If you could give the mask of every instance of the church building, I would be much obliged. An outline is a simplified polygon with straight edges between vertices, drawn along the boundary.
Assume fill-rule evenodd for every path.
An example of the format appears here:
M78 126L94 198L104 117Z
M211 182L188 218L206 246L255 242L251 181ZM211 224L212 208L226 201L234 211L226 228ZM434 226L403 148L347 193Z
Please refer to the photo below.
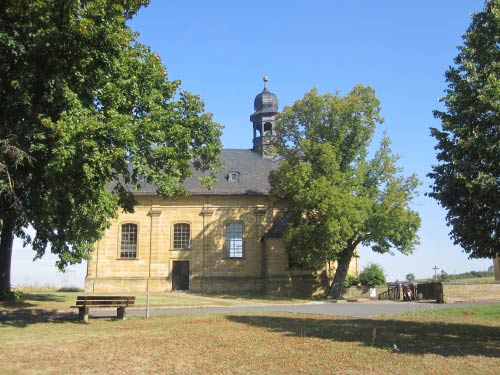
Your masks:
M164 199L157 196L155 186L146 184L133 193L138 203L133 214L120 212L101 240L97 242L89 260L85 285L85 292L147 292L189 291L206 293L251 292L285 295L310 296L323 293L331 281L335 269L333 264L326 264L324 269L318 270L304 268L290 263L287 254L282 237L286 222L286 202L280 203L272 202L269 195L270 187L268 180L269 173L278 166L279 162L269 154L268 143L278 111L278 97L267 89L268 78L264 76L264 89L254 99L254 113L250 116L253 132L253 149L223 149L220 156L222 167L217 175L218 181L212 189L208 190L200 186L197 175L184 181L183 185L190 192L189 196L172 199ZM354 257L350 270L353 274L358 272L358 259Z

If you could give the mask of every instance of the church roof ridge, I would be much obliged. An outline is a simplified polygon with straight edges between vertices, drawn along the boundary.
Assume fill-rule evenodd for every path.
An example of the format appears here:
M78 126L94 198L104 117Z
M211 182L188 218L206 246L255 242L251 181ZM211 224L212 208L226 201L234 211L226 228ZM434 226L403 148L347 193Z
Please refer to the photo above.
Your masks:
M259 154L250 149L223 149L220 155L220 159L222 166L219 172L216 172L217 181L214 187L210 190L200 185L198 178L204 175L202 171L193 170L193 177L189 177L182 183L183 187L193 195L269 195L270 187L268 179L270 172L278 167L280 161L262 158ZM133 191L133 195L156 195L156 188L155 184L145 183L138 189ZM230 179L229 173L237 173L236 180Z

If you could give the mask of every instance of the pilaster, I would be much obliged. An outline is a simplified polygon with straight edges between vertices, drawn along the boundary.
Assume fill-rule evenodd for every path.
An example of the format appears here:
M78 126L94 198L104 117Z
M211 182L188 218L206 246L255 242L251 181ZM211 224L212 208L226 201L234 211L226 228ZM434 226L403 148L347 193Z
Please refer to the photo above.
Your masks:
M160 217L162 212L160 206L152 205L150 210L147 215L150 216L151 221L150 226L150 243L149 266L149 278L167 277L168 270L166 265L162 267L160 263L161 242L160 227Z

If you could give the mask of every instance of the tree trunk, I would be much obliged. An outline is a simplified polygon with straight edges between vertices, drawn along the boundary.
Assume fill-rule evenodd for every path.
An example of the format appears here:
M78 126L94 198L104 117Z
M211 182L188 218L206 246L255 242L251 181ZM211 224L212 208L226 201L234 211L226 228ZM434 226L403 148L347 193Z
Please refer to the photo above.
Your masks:
M9 294L11 290L11 262L14 233L15 212L9 211L3 218L0 239L0 296Z
M356 247L357 246L353 244L349 244L339 255L337 262L337 268L330 289L329 296L335 299L342 299L342 295L344 288L344 284L349 268L350 263Z

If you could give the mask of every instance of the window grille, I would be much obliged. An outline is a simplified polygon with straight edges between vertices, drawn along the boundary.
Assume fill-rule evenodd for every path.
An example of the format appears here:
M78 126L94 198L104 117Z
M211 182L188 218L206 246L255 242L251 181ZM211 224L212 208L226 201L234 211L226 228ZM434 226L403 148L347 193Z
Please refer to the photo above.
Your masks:
M229 258L243 258L243 248L242 227L242 223L228 223L226 226L226 235L227 253Z
M137 252L137 224L122 224L121 238L120 257L123 258L136 258Z
M179 224L174 224L174 229L173 248L176 249L189 249L190 247L190 225L185 223L177 223Z
M228 176L228 181L231 182L239 182L239 173L237 172L230 172Z

